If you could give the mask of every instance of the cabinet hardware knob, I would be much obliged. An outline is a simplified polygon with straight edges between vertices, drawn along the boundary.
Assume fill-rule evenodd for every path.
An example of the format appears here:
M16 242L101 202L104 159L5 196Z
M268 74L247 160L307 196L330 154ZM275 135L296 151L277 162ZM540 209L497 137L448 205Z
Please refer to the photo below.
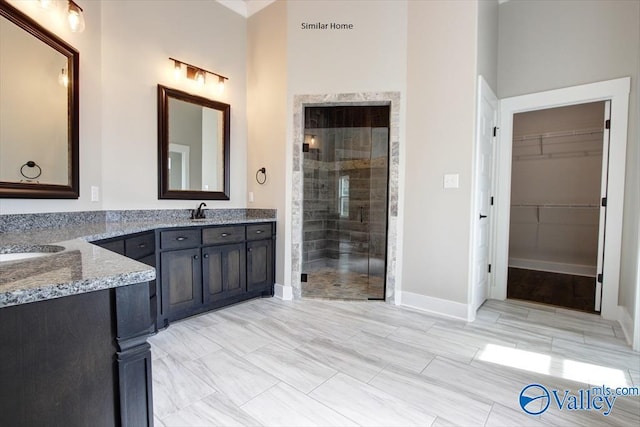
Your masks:
M230 235L227 233L223 233L222 232L221 237L226 237Z
M144 248L147 246L143 243L141 243L140 245L139 243L139 248Z
M193 259L194 258L196 260L199 258L198 255L194 255Z
M208 254L204 254L203 257L204 259L205 257L205 259L209 257L209 255Z
M256 234L260 234L264 231L262 230L258 230L257 229Z
M252 248L248 248L248 250L247 248L248 252L252 252Z
M487 218L487 215L480 214L479 217L479 219Z
M187 239L186 237L180 236L175 239L178 241L183 241Z

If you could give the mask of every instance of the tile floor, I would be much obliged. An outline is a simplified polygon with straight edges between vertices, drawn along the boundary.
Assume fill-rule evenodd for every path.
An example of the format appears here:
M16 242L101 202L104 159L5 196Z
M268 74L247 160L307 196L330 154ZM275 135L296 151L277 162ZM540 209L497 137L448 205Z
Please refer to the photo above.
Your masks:
M517 403L521 389L531 383L540 383L548 389L575 394L589 385L640 386L640 354L629 349L617 324L602 320L599 316L524 302L487 301L472 324L449 320L379 302L257 299L176 323L149 339L152 346L155 426L331 426L369 425L374 426L432 426L597 425L630 426L640 425L640 397L617 397L609 417L593 410L579 411L558 410L553 402L541 416L526 415Z

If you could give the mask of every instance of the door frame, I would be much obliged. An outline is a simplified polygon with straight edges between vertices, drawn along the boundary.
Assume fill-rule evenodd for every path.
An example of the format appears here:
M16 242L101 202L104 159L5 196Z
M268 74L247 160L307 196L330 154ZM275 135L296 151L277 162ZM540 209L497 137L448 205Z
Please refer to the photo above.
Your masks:
M398 278L401 270L402 230L401 166L401 153L400 128L401 116L401 92L363 92L361 93L348 93L305 95L293 95L293 134L291 160L291 186L288 212L290 212L290 229L286 230L285 243L285 267L291 287L291 293L283 286L276 289L276 295L282 295L296 299L301 298L301 281L303 250L302 226L303 222L303 165L302 146L304 138L304 108L308 106L334 106L351 105L355 106L390 105L391 117L389 132L389 163L387 221L387 241L385 285L385 302L399 304L400 291Z
M602 297L601 317L611 320L619 320L618 297L622 234L627 137L630 82L630 77L616 79L507 98L500 100L500 126L497 150L495 183L496 181L495 230L494 238L495 246L494 257L495 273L492 278L491 297L502 300L506 299L509 244L511 175L513 118L515 113L600 101L611 100L611 118L607 207L607 213L605 221L606 237L604 244L603 276L604 282Z

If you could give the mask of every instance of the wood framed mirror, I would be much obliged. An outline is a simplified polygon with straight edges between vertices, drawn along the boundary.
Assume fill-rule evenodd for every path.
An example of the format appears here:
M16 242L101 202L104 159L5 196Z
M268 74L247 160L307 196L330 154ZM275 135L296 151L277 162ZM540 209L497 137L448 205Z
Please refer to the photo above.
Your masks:
M163 86L158 84L158 199L229 200L230 152L230 105Z
M4 1L0 1L0 124L0 198L48 198L67 199L79 197L79 56L78 51L19 10Z

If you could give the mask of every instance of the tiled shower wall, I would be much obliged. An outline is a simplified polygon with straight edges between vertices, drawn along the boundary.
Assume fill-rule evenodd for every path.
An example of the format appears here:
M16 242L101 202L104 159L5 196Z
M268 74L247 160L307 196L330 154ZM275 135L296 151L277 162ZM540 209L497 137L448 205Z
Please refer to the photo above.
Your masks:
M304 168L303 271L323 263L326 258L339 259L341 255L360 258L374 257L384 261L386 245L388 158L389 133L387 128L344 128L340 129L318 129L308 130L307 140L314 139L309 151L304 154ZM339 179L344 176L349 176L349 204L348 215L341 216L339 210Z

